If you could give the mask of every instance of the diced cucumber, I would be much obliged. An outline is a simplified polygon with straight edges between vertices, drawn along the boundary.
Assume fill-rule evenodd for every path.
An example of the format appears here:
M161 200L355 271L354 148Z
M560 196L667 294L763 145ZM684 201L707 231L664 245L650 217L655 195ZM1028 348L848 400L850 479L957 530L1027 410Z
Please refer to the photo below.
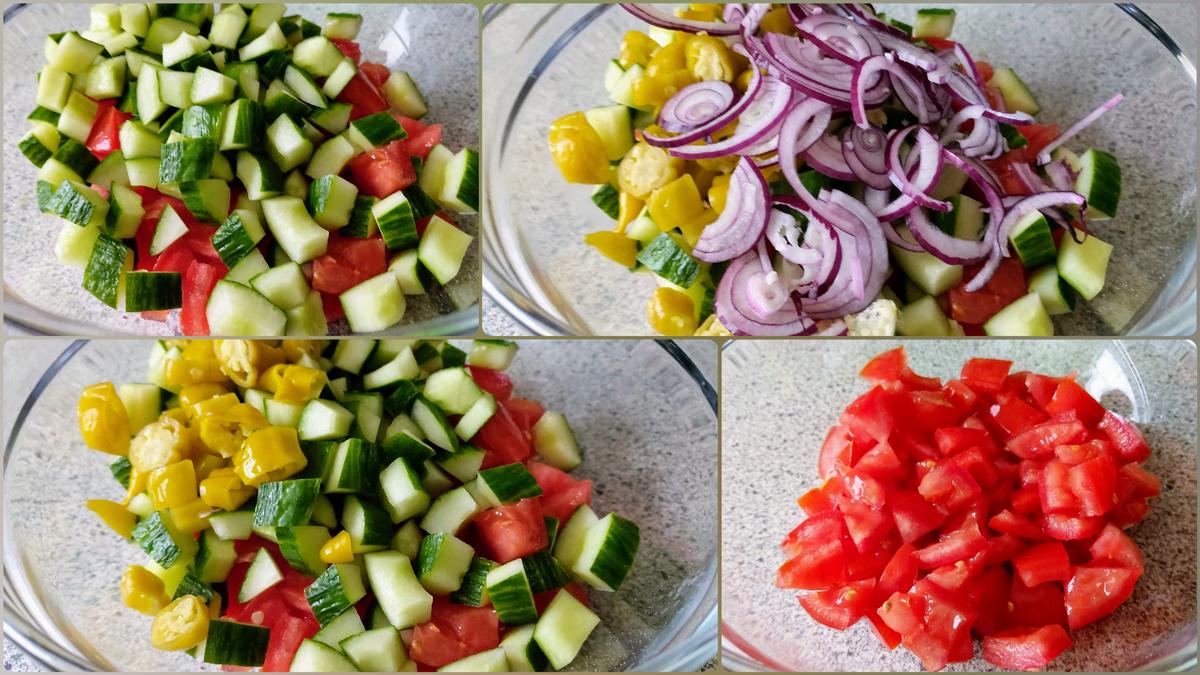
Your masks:
M271 23L263 32L248 43L239 48L238 57L240 61L251 61L270 53L285 49L288 45L287 39L277 23ZM253 26L254 17L252 13L251 20L251 26ZM255 11L259 11L257 5Z
M397 629L406 629L429 620L432 612L433 597L422 587L415 574L410 558L396 551L383 551L364 555L363 559L371 589L392 626Z
M422 540L417 559L417 575L422 586L431 593L437 595L446 595L459 589L474 557L474 551L471 546L449 533L440 532L428 535Z
M365 632L365 627L356 609L350 608L328 623L322 626L318 632L313 636L314 640L340 650L340 643L346 639Z
M495 370L505 370L510 366L518 351L518 346L516 342L508 340L492 339L478 339L473 342L467 361L472 365Z
M448 164L454 157L454 153L440 143L432 148L426 158L419 176L418 183L422 191L435 199L440 197L445 182L446 168Z
M334 70L325 80L321 86L320 92L326 97L330 99L336 98L354 78L357 73L357 67L353 59L347 57L342 59Z
M632 568L640 542L640 530L636 524L616 514L610 513L588 528L584 536L583 547L578 558L571 569L581 578L594 587L604 590L614 591L618 589Z
M91 66L96 58L103 52L103 46L82 37L76 32L67 32L57 42L57 46L52 57L48 61L48 66L73 75L85 73Z
M1052 264L1035 271L1030 277L1029 286L1030 290L1037 293L1042 301L1043 306L1051 316L1067 314L1074 310L1074 294L1069 284L1060 277L1057 266Z
M323 142L315 151L305 169L305 173L310 177L317 178L341 173L346 165L358 152L357 150L344 134L339 134Z
M337 175L325 175L313 181L309 187L308 204L314 220L321 226L331 230L343 227L349 223L351 212L354 207L358 191L355 185Z
M442 494L435 499L420 522L420 527L427 532L431 533L442 532L454 534L472 517L480 511L480 507L476 501L464 487L458 487Z
M267 155L283 172L287 172L305 162L311 157L314 149L312 143L303 133L300 126L288 115L280 115L267 129Z
M950 325L948 320L934 296L926 295L916 301L902 307L899 312L896 329L898 335L911 336L945 336L950 335Z
M326 23L322 33L327 37L344 40L355 40L362 25L363 18L360 14L350 13L328 13L326 17Z
M442 449L451 452L458 451L459 443L456 435L442 410L421 395L412 402L412 418L426 438L432 443Z
M931 295L939 295L962 282L964 268L959 265L949 265L929 253L909 251L888 245L893 260L909 279L925 292ZM896 226L897 233L908 241L915 241L905 225Z
M531 623L537 620L538 614L534 604L533 593L521 559L517 559L496 567L488 572L486 586L492 604L501 622L511 625Z
M661 232L637 254L637 260L658 276L678 286L685 288L692 286L701 271L700 265L669 233Z
M630 109L623 105L614 105L589 109L583 113L589 123L598 133L603 144L607 158L611 161L620 160L632 148L634 141L631 120Z
M260 548L254 558L246 572L245 578L239 589L237 597L239 603L246 603L283 581L283 574L266 548Z
M98 105L86 96L78 92L72 92L67 99L66 105L62 109L56 129L64 136L75 139L81 143L86 143L98 112Z
M499 647L476 653L440 667L438 672L509 672L510 667L505 650Z
M610 98L617 103L637 110L640 106L634 104L635 99L633 93L634 88L637 82L646 76L645 68L637 64L632 64L608 90Z
M259 486L254 512L254 527L298 526L307 524L311 517L313 507L320 493L320 479L291 479L287 480L266 482Z
M335 102L322 109L313 112L309 118L315 125L331 134L339 134L348 127L349 119L352 109L350 105L345 103Z
M479 494L489 506L495 507L542 495L542 489L530 471L522 463L513 463L480 471L477 481Z
M559 531L553 551L555 557L567 570L572 570L583 551L587 533L594 524L599 523L599 519L587 504L579 506Z
M342 518L343 529L350 534L354 554L383 550L389 547L392 535L392 522L388 512L384 508L375 502L362 499L354 495L348 495L344 503Z
M363 388L373 390L395 385L403 381L410 381L419 376L420 370L411 349L405 348L398 353L394 358L371 372L364 374L363 379Z
M301 268L297 263L287 263L269 269L254 277L250 280L250 284L260 293L278 307L289 310L299 307L304 303L310 292L310 288Z
M356 563L340 563L331 565L309 586L304 590L315 617L323 625L335 619L345 611L352 608L366 593L363 581L363 571ZM373 591L377 588L376 583L371 583ZM367 563L368 575L371 565Z
M405 311L406 305L403 293L395 276L390 273L384 273L363 282L342 293L339 298L351 330L362 333L383 330L402 321Z
M351 122L346 132L346 138L362 153L396 140L406 138L407 134L398 121L387 110L362 117Z
M1056 256L1056 250L1048 219L1038 211L1033 211L1018 220L1010 232L1009 239L1013 247L1026 269L1039 267L1055 260Z
M409 74L403 71L392 71L384 84L384 93L390 106L405 116L416 119L422 118L427 112L427 107L425 99L417 87L415 82Z
M320 556L320 550L330 538L330 533L326 526L304 524L297 526L282 526L274 528L281 553L292 567L304 574L316 577L323 573L327 566Z
M443 205L460 213L474 214L479 210L479 158L477 153L469 148L463 148L448 161L443 169L441 191L437 193L426 192L437 199ZM424 170L431 170L428 164Z
M1002 309L983 325L985 333L990 336L1052 336L1054 332L1053 324L1041 301L1038 292L1030 292Z
M342 640L339 647L350 659L361 672L399 672L407 661L408 656L398 630L389 625L358 633Z
M1079 244L1069 235L1062 239L1058 252L1057 269L1060 276L1086 300L1093 300L1104 287L1107 269L1113 246L1101 240L1094 235L1089 234Z
M464 441L470 440L490 420L497 410L497 404L495 398L492 394L485 392L475 402L463 415L455 426L455 434Z
M302 199L289 196L281 196L267 199L262 202L264 216L272 233L290 259L298 263L306 262L325 253L328 244L329 232L313 221L306 208Z
M481 467L485 457L483 450L467 445L462 445L455 453L440 453L435 459L438 465L457 480L463 483L470 489ZM473 497L477 496L472 492Z
M385 501L385 506L394 523L398 523L425 513L430 506L430 498L408 460L402 457L392 461L379 477L380 485Z
M249 19L244 9L238 4L234 3L225 5L212 19L208 39L214 46L231 50L237 48L239 40L248 23Z
M562 414L555 412L545 412L533 427L534 444L537 453L548 463L557 468L567 471L574 469L582 462L582 456L573 432Z
M931 38L946 39L951 34L957 12L952 9L930 8L922 8L917 10L912 36L914 39Z
M214 179L180 182L180 191L188 211L198 219L214 223L219 223L225 220L228 215L228 208L230 201L230 187L226 180Z
M426 293L426 289L434 282L430 273L419 260L419 253L417 249L411 249L394 256L389 265L389 269L396 277L405 295L422 295ZM349 228L343 231L343 235L346 235Z
M267 655L270 638L270 629L262 626L221 619L215 619L210 622L206 640L201 646L204 663L246 667L255 667L263 665Z
M1079 159L1079 173L1075 183L1075 191L1083 195L1087 202L1087 214L1090 220L1101 220L1115 217L1121 194L1121 170L1114 156L1104 151L1093 148L1085 152Z
M286 314L259 293L248 286L222 279L218 281L206 304L206 313L211 335L255 336L274 336L282 334L286 323Z
M447 413L460 415L467 412L483 393L470 374L465 368L445 368L434 373L426 380L423 393L428 400Z
M230 540L245 540L251 535L253 524L253 511L236 511L234 512L217 512L209 516L209 522L213 530L221 539Z
M499 646L504 649L511 669L518 672L540 672L548 669L549 663L545 654L534 639L535 623L508 629Z
M1040 112L1040 106L1032 93L1015 72L1009 67L995 68L992 78L987 82L999 89L1006 105L1010 111L1026 113L1035 116Z
M559 591L551 601L536 622L533 636L534 640L544 653L551 665L556 669L563 669L573 661L591 633L600 622L599 617L567 591Z
M322 298L320 293L316 291L310 291L301 305L287 310L288 317L285 329L287 336L322 336L328 334L328 326L324 315Z
M290 672L356 672L357 668L342 652L314 639L304 639L293 657L290 668Z
M477 556L472 560L459 588L450 595L450 601L456 604L461 604L476 607L481 607L490 602L486 591L486 582L487 574L497 566L493 561Z
M428 223L418 246L418 257L420 261L440 283L447 284L457 276L473 238L435 214ZM381 230L383 224L380 220Z

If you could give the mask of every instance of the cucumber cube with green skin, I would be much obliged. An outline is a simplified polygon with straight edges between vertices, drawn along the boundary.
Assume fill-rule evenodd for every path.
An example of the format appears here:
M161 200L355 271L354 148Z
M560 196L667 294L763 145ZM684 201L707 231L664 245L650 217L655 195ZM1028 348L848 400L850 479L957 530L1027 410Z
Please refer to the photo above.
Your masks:
M1092 148L1078 158L1079 174L1075 183L1075 190L1084 196L1087 201L1087 216L1092 220L1112 218L1116 214L1121 194L1121 170L1114 156L1107 152Z
M330 566L304 591L316 619L323 625L336 618L364 597L366 592L363 582L363 571L356 563L339 563ZM370 573L370 562L366 568ZM372 582L372 588L376 588L376 584Z
M1090 301L1096 297L1104 287L1107 269L1113 246L1103 241L1094 235L1088 234L1080 243L1070 236L1064 237L1060 243L1057 264L1058 274L1085 299Z
M917 9L916 21L913 27L912 35L914 39L929 38L945 39L950 36L957 13L952 9L930 8Z
M1009 239L1026 269L1036 268L1055 260L1056 256L1056 250L1048 219L1038 211L1033 211L1018 220L1010 232Z
M950 326L949 321L939 306L935 297L931 295L927 295L901 308L898 315L897 328L897 334L907 336L945 336L950 335Z
M418 577L422 585L431 593L441 595L450 593L459 589L474 557L474 551L471 546L449 533L435 533L427 536L422 541L418 555Z
M688 254L670 234L662 232L637 254L637 260L657 275L681 287L690 287L699 275L701 270L698 262Z
M439 283L447 284L457 276L474 237L472 237L441 217L434 214L428 222L417 249L420 261Z
M1045 309L1037 292L1033 291L1003 308L983 325L985 333L990 336L1026 337L1031 336L1053 336L1054 330L1052 321Z
M395 550L364 554L363 559L370 585L388 620L394 628L402 630L427 621L431 618L433 598L420 584L414 572L411 559Z
M80 227L99 227L104 225L109 207L108 203L99 193L78 181L64 180L56 190L50 206L52 213Z
M348 224L356 202L358 187L338 175L327 175L316 179L309 185L308 204L314 220L324 228L334 230L343 227Z
M1021 112L1036 116L1040 111L1040 106L1033 94L1017 74L1010 67L1001 67L995 69L991 79L988 83L999 89L1006 105L1010 111Z

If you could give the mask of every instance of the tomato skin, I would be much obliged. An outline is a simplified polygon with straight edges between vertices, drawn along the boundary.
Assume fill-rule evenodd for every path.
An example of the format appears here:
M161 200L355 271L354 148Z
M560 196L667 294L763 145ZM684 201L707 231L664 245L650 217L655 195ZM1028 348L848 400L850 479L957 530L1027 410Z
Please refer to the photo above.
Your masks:
M970 557L984 550L987 545L987 540L981 531L972 514L960 529L948 533L942 536L939 541L917 551L913 554L922 569L930 569L952 564Z
M963 283L949 290L950 317L961 323L976 325L981 325L1006 306L1027 293L1027 286L1023 264L1014 255L1001 262L992 278L979 291L967 292L964 288L981 268L982 264L968 265L965 269Z
M865 453L854 465L855 472L866 475L883 482L897 482L909 475L906 466L889 443L885 441L877 444Z
M370 62L364 62L359 65L359 71L362 72L368 81L377 88L381 88L390 76L390 69L381 64Z
M819 623L838 630L845 630L859 621L872 608L871 603L873 599L876 579L870 578L853 582L841 588L806 594L799 597L799 603L812 618Z
M261 669L262 672L284 672L288 671L295 654L304 639L312 638L318 631L320 627L315 618L288 611L286 616L277 621L271 629L266 658Z
M1087 430L1082 423L1076 420L1070 420L1063 422L1051 421L1031 428L1026 431L1011 438L1006 444L1006 449L1019 457L1024 459L1045 457L1052 453L1055 446L1066 444L1078 444L1087 438Z
M948 457L973 447L979 447L994 446L989 433L985 430L963 427L952 426L937 429L934 434L934 440L941 454Z
M1018 397L1013 395L990 407L988 414L994 424L1008 436L1017 435L1046 421L1048 415Z
M1116 466L1108 455L1101 455L1070 468L1068 480L1069 487L1077 499L1080 506L1080 513L1085 516L1101 516L1113 508L1117 503L1116 488Z
M780 567L776 583L777 587L819 591L844 586L848 582L846 568L847 554L843 538L849 539L842 517L835 511L808 519L789 534L783 544L785 553L795 556Z
M536 498L539 507L544 516L555 517L563 524L581 504L591 504L591 492L593 484L591 480L576 480L568 474L548 465L534 461L528 461L526 465L543 491L543 495Z
M892 523L885 512L877 511L868 504L863 502L848 498L844 494L840 500L839 507L846 524L846 528L852 541L859 552L863 552L873 549L891 531Z
M1072 646L1073 642L1061 625L1052 624L1034 629L1020 629L1005 631L985 637L983 641L983 658L992 664L1008 670L1016 670L1023 671L1040 669Z
M1045 407L1046 412L1052 417L1070 413L1085 425L1089 427L1094 427L1104 418L1106 411L1086 390L1071 379L1064 379L1060 383L1050 401Z
M1026 586L1032 587L1048 581L1064 581L1071 576L1071 565L1066 549L1060 541L1052 541L1036 545L1029 548L1012 560L1016 574Z
M1134 570L1140 574L1144 569L1144 559L1138 546L1121 528L1110 523L1101 532L1088 549L1094 563L1112 564Z
M1141 572L1133 569L1090 564L1075 568L1071 577L1065 587L1065 600L1068 623L1071 629L1075 630L1111 614L1131 595Z
M338 102L349 103L352 107L351 120L357 119L367 115L388 110L388 105L386 101L376 88L363 73L359 71L351 80L337 97Z
M1038 541L1046 538L1040 527L1023 515L1010 510L1004 509L993 516L988 522L989 528L998 532L1009 534L1029 540Z
M387 249L382 239L377 237L364 238L342 237L335 233L330 236L326 253L313 260L312 288L321 292L332 294L340 294L364 281L387 272Z
M208 299L219 280L224 277L228 270L222 266L218 267L214 265L194 260L183 275L183 305L180 316L180 325L184 335L195 336L209 335L209 328L206 313L206 307Z
M894 521L903 541L907 544L914 542L941 526L945 519L945 515L929 503L920 494L904 491L900 491L890 494L889 499L889 504Z
M818 459L818 473L821 478L827 479L835 473L851 468L854 464L854 449L850 429L846 426L837 426L830 429L819 452Z
M513 388L512 379L502 371L468 365L467 368L476 384L485 391L492 394L499 402L506 401L512 396Z
M334 38L328 38L338 49L343 55L352 59L357 65L361 60L361 49L357 42L350 40L346 40ZM377 83L378 87L383 83Z
M100 107L85 145L97 159L102 160L115 151L120 149L119 130L122 124L133 116L118 110L115 106L115 98L99 102Z
M881 385L877 385L849 405L842 414L841 421L855 438L870 438L880 441L886 440L894 426L892 395Z
M1053 538L1065 541L1086 539L1094 535L1102 529L1105 523L1103 517L1078 517L1067 514L1055 513L1042 516L1042 528L1045 533Z
M499 564L503 564L545 548L548 544L548 536L542 514L537 501L533 499L524 499L515 503L487 510L474 517L473 521L486 548L491 553L488 557Z

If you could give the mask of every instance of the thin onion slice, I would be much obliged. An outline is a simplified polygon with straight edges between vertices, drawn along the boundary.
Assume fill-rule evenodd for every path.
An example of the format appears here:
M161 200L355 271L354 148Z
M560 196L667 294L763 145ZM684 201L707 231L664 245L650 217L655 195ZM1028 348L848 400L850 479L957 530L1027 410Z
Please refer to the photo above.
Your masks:
M794 302L786 302L778 311L764 316L754 309L748 296L753 281L766 275L759 262L757 253L750 250L732 261L721 278L714 301L714 308L720 322L733 333L739 335L784 336L804 334L813 330L815 324L811 319L802 315L797 309Z
M704 32L714 36L733 35L737 33L737 26L721 22L708 22L680 18L646 4L634 3L620 3L626 11L649 24L667 29L693 33L699 33Z
M717 80L708 80L691 84L680 90L664 104L658 118L658 125L668 132L678 133L689 131L708 124L730 109L734 102L735 95L733 89L728 83Z
M788 112L793 100L793 92L787 85L770 75L764 75L760 92L747 106L738 119L738 126L733 135L715 143L696 145L684 145L669 148L671 155L685 159L696 159L715 158L738 153L768 137Z
M731 176L725 206L717 220L705 227L692 253L695 258L705 262L719 262L732 259L750 250L761 237L770 215L767 203L769 190L764 177L751 160L742 157Z
M1061 145L1093 123L1106 112L1117 106L1124 98L1122 93L1118 93L1069 128L1059 136L1045 146L1037 156L1038 164L1047 164L1051 159L1050 154Z

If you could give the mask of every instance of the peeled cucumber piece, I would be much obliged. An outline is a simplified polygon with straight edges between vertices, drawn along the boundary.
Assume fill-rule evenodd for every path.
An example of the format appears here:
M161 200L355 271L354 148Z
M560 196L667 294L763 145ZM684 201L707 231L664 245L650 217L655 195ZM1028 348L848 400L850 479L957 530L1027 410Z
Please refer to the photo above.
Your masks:
M1057 263L1057 269L1060 276L1087 300L1091 300L1097 296L1104 287L1108 264L1113 246L1090 234L1079 244L1070 236L1064 237L1059 248Z
M951 327L948 319L942 310L934 296L926 295L918 300L905 306L900 309L897 324L897 334L905 336L947 336L951 334Z
M949 265L929 253L908 251L894 246L888 246L892 258L908 278L922 290L931 295L938 295L959 284L963 277L963 267L958 265ZM906 226L901 225L896 228L898 234L909 241L915 241Z
M1035 97L1018 75L1011 68L1005 67L995 68L992 78L987 82L999 89L1010 111L1024 112L1036 116L1040 111L1040 106Z

